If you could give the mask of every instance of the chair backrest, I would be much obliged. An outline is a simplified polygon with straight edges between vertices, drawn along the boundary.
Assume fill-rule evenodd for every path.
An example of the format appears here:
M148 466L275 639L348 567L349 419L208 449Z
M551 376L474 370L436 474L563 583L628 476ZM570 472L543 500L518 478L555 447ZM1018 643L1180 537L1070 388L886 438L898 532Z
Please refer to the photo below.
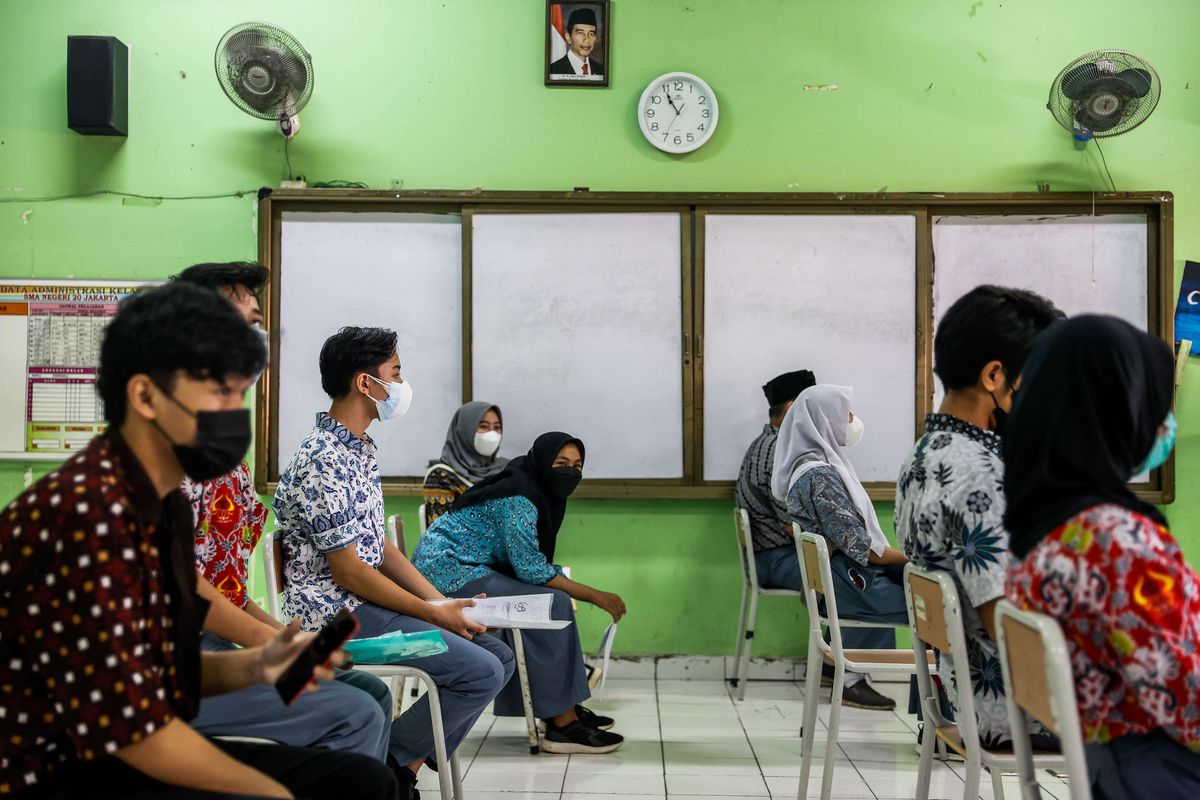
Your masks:
M998 644L1010 722L1014 735L1014 750L1017 756L1023 785L1034 780L1028 731L1028 718L1035 719L1059 738L1070 779L1072 800L1090 799L1083 742L1069 652L1058 622L1048 615L1018 610L1007 601L1000 601L996 609Z
M264 578L266 582L268 611L275 619L281 619L279 597L283 584L283 566L282 551L279 539L279 532L273 530L264 533L260 540L260 550L262 554L264 569Z
M386 520L386 536L389 543L396 547L407 557L406 544L405 545L403 519L398 515L389 515Z
M832 572L827 541L822 536L802 531L796 523L792 524L802 578L802 586L809 619L810 637L815 637L823 651L837 653L842 652L841 629L838 619L836 599L833 589ZM826 643L820 630L823 624L829 628L830 640ZM822 615L820 606L822 601L826 607Z
M748 510L735 506L734 513L735 531L738 549L739 559L742 569L743 580L756 592L759 588Z
M936 648L943 658L949 658L954 667L958 700L957 723L964 747L971 753L980 747L970 671L970 658L967 650L964 621L960 598L954 579L948 572L941 570L927 570L910 563L904 569L904 584L908 614L912 634L919 693L925 718L931 720L936 728L954 724L942 716L937 693L934 689L928 662L924 656L927 645Z
M427 516L427 511L426 504L422 503L419 507L418 512L420 533L424 534L428 527Z

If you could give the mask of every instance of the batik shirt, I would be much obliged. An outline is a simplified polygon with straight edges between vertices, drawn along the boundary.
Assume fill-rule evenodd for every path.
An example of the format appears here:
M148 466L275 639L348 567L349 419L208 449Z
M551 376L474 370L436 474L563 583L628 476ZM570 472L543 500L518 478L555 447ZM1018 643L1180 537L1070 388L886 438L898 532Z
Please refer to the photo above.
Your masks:
M862 516L856 509L841 478L832 467L823 464L808 469L791 486L787 496L786 505L790 520L796 522L803 531L822 535L838 550L859 564L866 566L869 562L871 539Z
M229 473L209 481L200 482L184 479L183 493L191 503L195 520L194 548L197 571L237 607L244 608L248 599L247 586L250 559L262 533L262 528L267 516L267 510L257 498L248 465L243 463Z
M984 747L994 747L1012 741L997 646L988 635L976 608L1004 596L1006 571L1012 559L1008 552L1009 536L1003 526L1004 502L1001 439L996 435L950 415L932 414L926 418L926 433L920 438L900 471L894 515L897 537L906 556L919 567L950 572L957 587L962 610L978 732ZM958 688L951 659L939 657L938 672L953 707L959 712Z
M428 471L424 479L423 491L426 527L430 526L442 515L450 510L455 500L473 486L447 465L437 464Z
M783 546L794 546L790 520L784 503L773 496L771 486L774 456L779 431L768 423L760 434L752 443L745 454L735 488L735 506L746 510L749 517L754 553Z
M1007 594L1015 606L1048 614L1060 623L1069 649L1084 740L1089 743L1105 743L1127 734L1143 734L1157 728L1193 751L1200 751L1200 577L1185 563L1182 552L1170 533L1150 519L1118 505L1106 504L1086 509L1044 537L1010 573Z
M464 585L496 571L513 575L517 580L534 585L543 585L564 572L560 567L549 562L538 546L536 507L524 496L495 499L442 515L424 534L413 553L412 563L443 594L455 593Z
M374 569L382 565L384 548L384 505L375 445L368 435L360 438L323 412L280 478L273 504L278 526L283 559L285 617L299 618L305 630L318 630L342 608L356 609L365 600L336 584L326 554L353 546L362 561Z

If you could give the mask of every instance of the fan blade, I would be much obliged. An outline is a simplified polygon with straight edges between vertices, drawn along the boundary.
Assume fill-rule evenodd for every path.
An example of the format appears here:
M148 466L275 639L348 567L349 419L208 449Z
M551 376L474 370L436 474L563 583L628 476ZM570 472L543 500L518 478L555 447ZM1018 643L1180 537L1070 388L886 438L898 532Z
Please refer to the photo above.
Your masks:
M1060 82L1062 93L1070 99L1075 100L1088 88L1089 84L1101 75L1101 71L1095 63L1085 63L1064 73Z
M1136 97L1144 97L1149 93L1152 83L1152 78L1150 72L1146 70L1138 68L1132 68L1121 71L1117 76L1125 81L1132 89Z

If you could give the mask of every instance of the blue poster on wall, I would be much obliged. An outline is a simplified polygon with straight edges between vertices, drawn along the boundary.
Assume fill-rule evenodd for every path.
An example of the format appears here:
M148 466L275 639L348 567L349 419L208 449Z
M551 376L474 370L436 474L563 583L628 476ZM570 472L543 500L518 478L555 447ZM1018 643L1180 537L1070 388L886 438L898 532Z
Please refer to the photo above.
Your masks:
M1176 343L1184 339L1192 341L1192 355L1200 355L1200 304L1200 263L1187 261L1184 273L1175 316L1175 335Z

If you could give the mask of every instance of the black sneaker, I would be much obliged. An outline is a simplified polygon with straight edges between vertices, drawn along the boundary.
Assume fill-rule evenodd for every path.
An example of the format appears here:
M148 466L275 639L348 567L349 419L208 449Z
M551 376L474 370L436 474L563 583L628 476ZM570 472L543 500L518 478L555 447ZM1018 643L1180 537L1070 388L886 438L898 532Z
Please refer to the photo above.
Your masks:
M601 731L609 731L615 724L615 720L609 717L600 715L581 705L576 705L575 709L578 719L586 725Z
M620 748L624 741L623 737L617 734L592 728L577 720L562 727L558 727L549 722L540 747L544 752L563 754L601 754L610 753Z
M843 690L842 701L843 706L870 710L893 711L896 706L895 701L881 694L872 687L867 680L863 679L854 685Z
M420 800L420 791L416 788L417 778L406 766L400 765L389 753L386 760L387 765L396 777L399 788L399 800Z

